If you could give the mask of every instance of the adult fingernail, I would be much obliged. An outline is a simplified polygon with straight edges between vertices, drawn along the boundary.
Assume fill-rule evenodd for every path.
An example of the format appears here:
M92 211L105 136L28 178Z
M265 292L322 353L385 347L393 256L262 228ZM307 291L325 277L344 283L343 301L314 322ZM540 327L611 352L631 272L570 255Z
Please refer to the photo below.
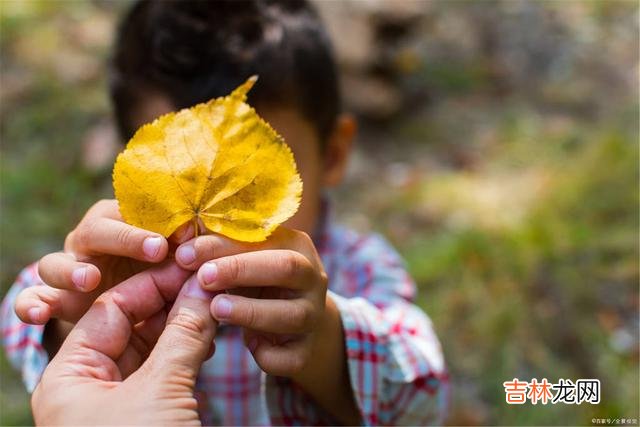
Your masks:
M184 286L186 287L185 291L185 295L194 298L206 300L212 300L217 293L207 291L202 288L199 283L195 274L187 280Z
M194 262L196 258L195 250L192 245L184 245L179 247L176 251L176 259L183 264L188 265Z
M248 349L253 353L257 347L258 345L258 341L257 337L253 336L254 337L251 337L247 345Z
M72 273L71 278L73 283L78 289L82 290L85 288L86 284L87 267L79 267L81 268L76 268Z
M231 314L232 309L233 305L232 301L228 298L224 297L221 297L216 300L214 307L214 312L217 318L221 318L224 319L228 318Z
M207 262L201 267L202 277L205 284L209 284L213 283L216 279L218 274L218 270L217 265L213 262Z
M28 310L28 314L31 321L36 323L40 322L41 309L37 307L33 307Z
M143 245L143 251L145 255L148 259L155 259L160 249L162 242L162 237L149 237L144 240Z

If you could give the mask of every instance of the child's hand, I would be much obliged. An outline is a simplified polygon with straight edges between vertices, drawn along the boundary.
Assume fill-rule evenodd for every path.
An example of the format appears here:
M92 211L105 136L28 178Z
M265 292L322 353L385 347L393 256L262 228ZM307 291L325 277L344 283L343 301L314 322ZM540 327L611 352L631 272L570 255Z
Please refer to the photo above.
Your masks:
M160 235L128 225L122 221L116 200L102 200L92 206L74 230L69 233L65 241L64 251L47 255L40 260L38 267L40 278L51 287L42 286L27 288L20 293L16 301L16 312L23 322L43 325L53 317L75 323L86 311L97 297L106 290L150 266L165 259L169 248L167 240Z
M329 316L325 311L327 278L318 255L310 238L304 233L280 227L267 241L260 243L245 243L234 241L218 235L203 235L183 244L176 250L176 260L182 267L194 270L199 268L198 279L204 289L210 291L228 290L233 293L215 296L211 304L211 313L217 320L244 327L246 343L259 366L266 372L273 375L294 377L307 367L312 355L315 351L322 328Z

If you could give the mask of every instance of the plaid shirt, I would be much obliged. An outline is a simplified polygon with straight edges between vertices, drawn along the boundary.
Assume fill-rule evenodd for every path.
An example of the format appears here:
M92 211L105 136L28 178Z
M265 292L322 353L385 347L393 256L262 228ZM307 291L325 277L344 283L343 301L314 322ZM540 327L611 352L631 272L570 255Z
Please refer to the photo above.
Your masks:
M401 258L385 240L377 235L362 236L336 225L327 225L317 238L316 243L329 279L329 294L340 310L345 336L345 345L352 390L365 425L421 425L442 423L448 397L448 380L441 350L430 321L423 311L410 303L415 293L415 285L405 270ZM261 371L244 345L240 327L225 325L218 329L215 355L203 365L195 388L204 425L336 425L336 420L323 410L296 384L287 378L270 376ZM4 348L12 364L21 371L27 390L33 391L48 362L48 357L41 344L44 327L24 324L16 317L13 308L17 294L24 288L42 283L37 274L37 265L33 264L23 270L3 301L0 316Z

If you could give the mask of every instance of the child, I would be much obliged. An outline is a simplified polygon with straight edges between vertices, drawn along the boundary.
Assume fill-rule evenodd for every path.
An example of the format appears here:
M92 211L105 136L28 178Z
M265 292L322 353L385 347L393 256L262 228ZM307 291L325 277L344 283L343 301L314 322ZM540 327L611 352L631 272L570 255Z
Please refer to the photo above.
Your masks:
M292 147L305 188L299 212L264 243L245 244L209 234L191 240L194 231L185 226L169 239L177 247L174 260L183 268L196 271L205 290L230 290L229 294L217 295L210 304L213 317L222 322L215 340L215 355L202 366L198 382L201 416L204 424L244 425L263 424L422 424L442 422L447 385L447 377L439 345L427 316L410 302L416 290L397 253L378 235L362 236L333 223L323 191L341 181L355 131L353 119L341 112L336 68L327 36L314 10L304 1L194 2L139 1L119 28L110 77L110 87L119 131L127 141L138 127L161 114L227 94L251 74L260 75L248 100ZM28 390L34 389L42 372L71 327L101 292L168 256L169 242L160 236L122 223L115 200L96 203L65 241L65 253L51 254L23 271L3 302L2 321L5 350L13 364L21 370Z

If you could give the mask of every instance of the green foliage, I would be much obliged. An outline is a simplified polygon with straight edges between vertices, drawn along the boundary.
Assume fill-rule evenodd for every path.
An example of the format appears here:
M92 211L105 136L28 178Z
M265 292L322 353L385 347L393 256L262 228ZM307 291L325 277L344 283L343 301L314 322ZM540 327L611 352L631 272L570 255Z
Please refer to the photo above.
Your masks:
M632 352L616 351L611 344L611 331L600 319L608 313L633 320L637 309L631 296L637 295L638 271L638 145L613 129L596 134L572 151L571 160L561 165L552 158L531 166L545 168L550 176L548 190L515 228L494 230L474 223L456 230L438 226L402 248L415 278L421 285L420 299L440 333L453 378L464 379L478 385L478 398L490 407L491 418L508 425L566 423L585 424L604 414L637 414L638 391L637 387L638 369L636 356ZM561 378L599 378L602 382L602 404L597 407L550 405L524 409L505 406L501 382L514 377L526 379L547 377L551 382ZM464 393L453 392L455 397L464 397ZM460 380L457 386L464 387L466 383Z

